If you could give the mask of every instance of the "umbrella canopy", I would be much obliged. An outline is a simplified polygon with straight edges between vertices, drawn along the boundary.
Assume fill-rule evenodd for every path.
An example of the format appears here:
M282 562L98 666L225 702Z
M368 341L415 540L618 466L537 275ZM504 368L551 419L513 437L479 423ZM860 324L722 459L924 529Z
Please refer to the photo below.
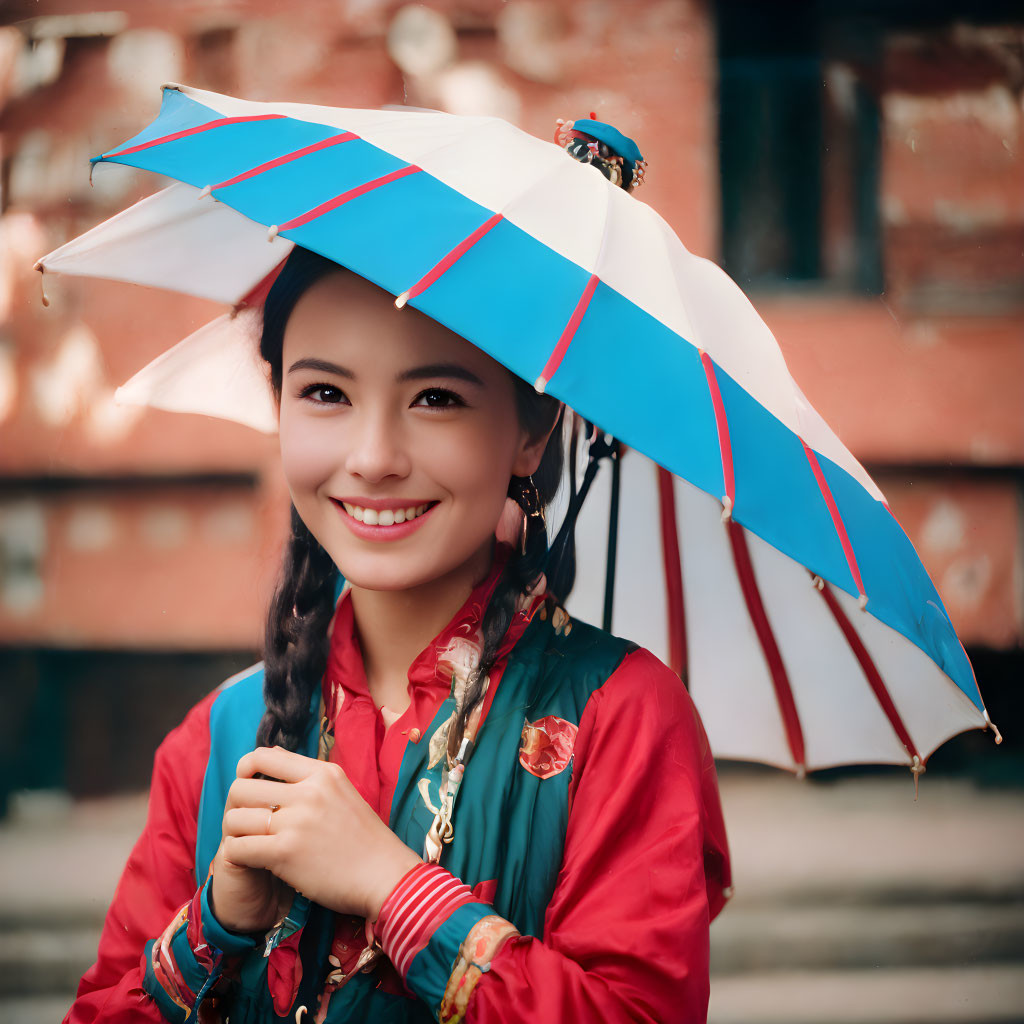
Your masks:
M132 281L221 300L233 309L149 365L118 392L120 399L237 419L264 431L276 429L272 398L253 338L258 308L280 263L296 243L344 265L453 330L633 449L622 462L624 485L617 630L653 648L687 676L717 754L803 769L859 761L905 763L918 770L934 748L956 732L989 723L973 672L935 588L876 485L799 391L770 332L738 287L714 263L691 254L657 213L563 151L495 118L250 102L169 85L157 120L136 137L95 159L149 169L177 182L41 259L39 269ZM596 556L583 559L569 608L587 619L591 612ZM584 552L598 520L592 504L579 523Z

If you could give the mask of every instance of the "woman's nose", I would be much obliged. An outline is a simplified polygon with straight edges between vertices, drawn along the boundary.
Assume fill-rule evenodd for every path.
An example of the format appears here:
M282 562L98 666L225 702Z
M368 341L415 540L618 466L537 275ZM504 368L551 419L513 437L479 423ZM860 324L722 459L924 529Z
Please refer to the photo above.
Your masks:
M391 476L403 477L409 474L411 464L400 426L386 413L368 411L358 418L358 424L349 424L353 428L349 436L351 445L346 460L346 469L352 476L358 476L371 483L377 482Z

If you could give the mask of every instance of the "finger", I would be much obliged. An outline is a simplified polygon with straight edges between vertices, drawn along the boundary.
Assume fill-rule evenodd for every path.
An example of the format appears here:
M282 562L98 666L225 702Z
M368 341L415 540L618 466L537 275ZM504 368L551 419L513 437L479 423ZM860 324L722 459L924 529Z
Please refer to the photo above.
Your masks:
M275 834L278 830L275 820L276 815L274 809L245 807L238 807L226 811L222 823L222 833L224 837L258 836Z
M278 837L263 835L228 836L223 839L224 857L229 863L241 867L270 870L274 859L274 852Z
M259 773L284 782L291 783L302 781L313 771L317 769L318 761L280 747L260 747L243 756L237 765L237 778L250 778Z
M288 802L290 787L289 783L246 778L238 778L231 784L225 805L226 809L237 807L256 807L269 808L274 805L283 806Z

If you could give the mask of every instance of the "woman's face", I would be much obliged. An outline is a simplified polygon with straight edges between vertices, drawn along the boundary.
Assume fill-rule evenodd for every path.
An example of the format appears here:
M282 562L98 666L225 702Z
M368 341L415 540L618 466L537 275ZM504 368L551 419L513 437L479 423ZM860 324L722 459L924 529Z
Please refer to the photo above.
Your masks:
M529 476L538 466L546 438L530 441L517 418L513 380L507 370L474 346L413 309L395 310L386 294L353 273L334 273L316 283L298 300L284 333L280 419L282 464L294 504L304 522L354 587L376 590L405 590L460 573L471 586L486 569L495 528L503 508L511 475Z

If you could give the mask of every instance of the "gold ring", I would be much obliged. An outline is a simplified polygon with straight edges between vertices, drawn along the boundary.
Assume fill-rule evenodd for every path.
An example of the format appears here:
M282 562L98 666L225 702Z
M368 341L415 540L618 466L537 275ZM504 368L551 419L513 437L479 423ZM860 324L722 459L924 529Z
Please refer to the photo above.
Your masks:
M268 821L266 829L266 834L271 835L271 823L274 812L280 809L280 804L272 804L269 808L268 817Z

